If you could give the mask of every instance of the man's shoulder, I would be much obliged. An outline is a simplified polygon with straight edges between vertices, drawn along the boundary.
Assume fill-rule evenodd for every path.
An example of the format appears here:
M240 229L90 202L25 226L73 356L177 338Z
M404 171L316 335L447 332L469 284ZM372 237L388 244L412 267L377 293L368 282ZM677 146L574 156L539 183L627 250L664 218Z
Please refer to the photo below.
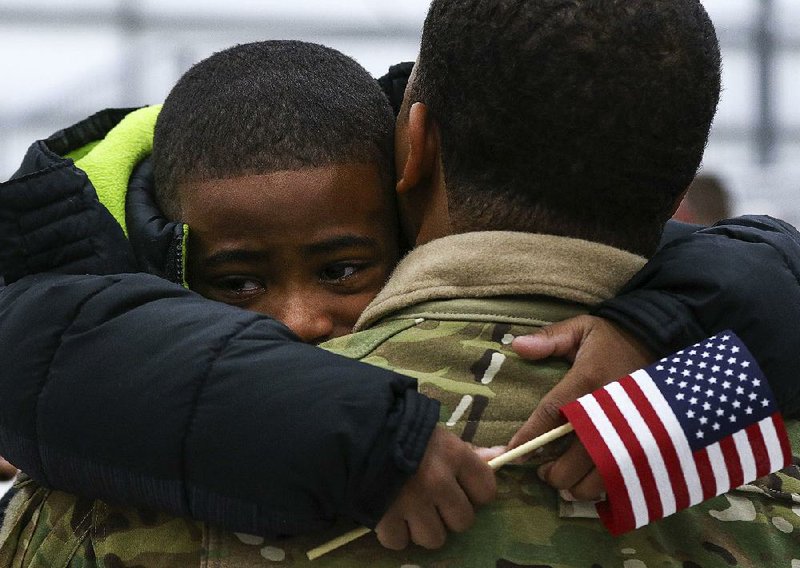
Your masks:
M510 348L514 336L532 333L547 321L527 319L500 313L479 313L475 310L460 310L465 306L448 302L444 305L416 306L420 311L399 313L367 330L335 341L334 347L341 354L416 378L420 392L440 402L440 419L465 440L481 445L488 446L505 443L524 422L539 399L561 378L568 367L565 361L528 362L518 357Z
M371 328L333 339L319 345L325 349L352 359L364 359L378 347L398 334L407 331L415 326L415 320L402 318L383 322Z
M455 374L474 365L478 361L495 352L511 355L510 344L514 336L535 332L539 326L529 325L513 325L508 323L489 321L484 318L462 318L440 319L418 315L401 315L381 322L371 328L327 342L323 347L344 356L421 378L430 378L434 375Z
M403 350L417 352L425 349L432 339L455 341L466 330L488 330L493 341L500 341L507 336L513 326L521 333L530 333L545 325L587 312L584 306L543 297L519 296L521 297L465 298L423 302L394 313L368 328L324 343L322 347L350 358L363 359L371 355L384 344L407 346Z

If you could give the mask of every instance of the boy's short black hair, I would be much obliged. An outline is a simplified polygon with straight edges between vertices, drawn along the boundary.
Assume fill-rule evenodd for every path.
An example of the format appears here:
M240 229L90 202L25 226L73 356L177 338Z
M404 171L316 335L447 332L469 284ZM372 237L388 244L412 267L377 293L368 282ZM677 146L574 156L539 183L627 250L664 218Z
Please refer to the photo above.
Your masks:
M543 232L598 241L646 255L654 252L659 235L676 199L693 179L701 160L720 94L720 50L712 23L698 0L433 0L424 26L421 49L410 101L425 102L440 128L443 165L454 228L461 231L495 229Z
M177 83L168 96L156 124L153 154L157 201L165 214L174 220L180 217L180 201L177 189L181 183L324 166L339 163L377 163L388 184L393 176L393 112L377 81L354 60L333 49L320 45L296 41L265 41L239 45L217 53L193 66Z

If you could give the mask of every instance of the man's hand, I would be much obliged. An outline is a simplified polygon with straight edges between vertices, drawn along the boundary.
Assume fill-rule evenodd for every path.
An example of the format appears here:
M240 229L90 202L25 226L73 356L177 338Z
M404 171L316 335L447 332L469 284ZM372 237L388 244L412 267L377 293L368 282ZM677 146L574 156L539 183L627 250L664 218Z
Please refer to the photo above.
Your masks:
M1 457L0 458L0 481L5 481L9 480L15 476L17 472L17 468L12 465Z
M633 337L608 321L592 316L579 316L544 328L539 334L515 338L512 346L515 352L528 359L538 360L550 357L562 357L572 361L572 367L563 378L541 401L531 416L508 444L511 449L564 423L558 408L653 362L656 358ZM554 488L568 490L577 500L594 500L601 498L604 488L602 480L587 452L576 439L559 459L539 466L539 476Z
M439 548L445 543L447 531L462 532L471 526L474 520L476 506L485 504L494 499L496 488L494 473L484 460L493 450L479 454L472 446L441 427L437 427L431 437L417 473L404 486L398 497L376 527L377 538L385 548L400 550L406 547L410 541L429 549Z

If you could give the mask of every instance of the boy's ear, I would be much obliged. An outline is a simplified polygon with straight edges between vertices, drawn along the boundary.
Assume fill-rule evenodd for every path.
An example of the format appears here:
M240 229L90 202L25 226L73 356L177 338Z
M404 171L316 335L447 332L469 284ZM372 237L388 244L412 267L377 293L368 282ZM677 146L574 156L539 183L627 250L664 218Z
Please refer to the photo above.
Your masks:
M400 135L406 138L397 142L406 146L401 150L405 160L398 168L398 179L395 191L400 194L405 193L422 184L436 173L437 161L439 150L439 140L438 129L430 114L426 105L420 102L416 102L410 107L407 119Z

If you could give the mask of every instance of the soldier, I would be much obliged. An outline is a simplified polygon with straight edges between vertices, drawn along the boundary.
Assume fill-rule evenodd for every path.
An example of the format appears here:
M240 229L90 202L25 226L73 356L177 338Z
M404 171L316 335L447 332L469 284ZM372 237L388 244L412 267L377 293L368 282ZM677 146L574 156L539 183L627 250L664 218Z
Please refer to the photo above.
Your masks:
M697 0L601 2L433 1L425 24L419 58L406 92L396 131L399 202L408 231L416 237L416 248L399 264L386 286L358 320L358 333L329 342L327 348L417 377L421 391L443 402L441 421L467 441L486 446L506 442L567 368L555 359L538 364L535 375L508 347L513 338L583 312L616 292L654 251L661 231L698 168L718 101L721 65L716 37L709 18ZM325 566L584 567L638 566L788 566L800 561L798 503L800 480L796 466L621 537L611 538L596 519L582 518L581 508L564 501L537 477L536 466L552 459L561 448L551 447L526 464L512 467L498 474L498 499L479 512L474 529L453 537L437 552L414 549L389 555L373 540L356 541L316 562ZM283 543L222 536L211 531L209 557L225 557L216 566L259 565L258 554L306 565L301 553L313 539ZM392 508L381 523L405 523ZM795 446L800 441L798 423L789 424ZM383 544L402 550L407 538Z

